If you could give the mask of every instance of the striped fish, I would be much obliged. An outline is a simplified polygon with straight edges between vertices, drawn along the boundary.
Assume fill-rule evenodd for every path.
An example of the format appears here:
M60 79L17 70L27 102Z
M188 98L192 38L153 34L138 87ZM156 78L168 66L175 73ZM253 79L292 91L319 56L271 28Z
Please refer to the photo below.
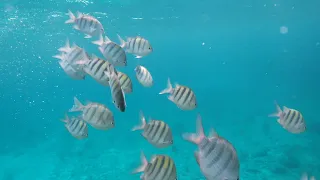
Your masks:
M91 58L92 59L86 59L78 61L77 63L82 65L83 67L83 71L90 75L90 76L102 85L107 86L109 86L109 77L103 72L108 71L109 71L110 64L109 62L99 58L93 54Z
M148 162L143 152L141 152L141 166L132 172L134 173L138 173L143 172L143 173L140 177L141 180L177 180L177 173L175 164L173 160L169 156L165 155L155 155L150 162Z
M65 72L67 75L73 79L78 80L83 80L85 79L85 75L86 75L83 71L79 70L81 71L75 69L66 61L59 61L59 63L61 67Z
M168 97L168 99L177 105L177 107L183 110L192 110L196 108L197 106L197 102L195 94L192 90L192 89L186 86L183 86L176 83L175 88L172 87L169 77L168 79L167 88L160 92L159 94L166 94L166 93L170 94Z
M117 71L118 73L118 77L120 81L121 86L124 92L125 93L127 94L132 93L133 89L133 87L132 82L130 78L127 74Z
M101 34L99 40L95 41L92 41L93 44L99 45L99 50L108 61L115 66L127 66L127 61L126 54L122 47L113 42L112 42L106 35L104 40L102 35Z
M309 178L308 179L308 174L307 173L303 173L300 180L316 180L314 176L312 176Z
M147 141L156 147L161 148L167 147L173 144L173 138L171 128L165 122L158 120L150 120L147 125L144 115L142 111L140 111L140 117L141 125L137 126L136 126L131 130L134 131L139 130L143 130L142 135L143 137L147 139Z
M136 73L136 77L140 84L144 86L145 87L151 87L153 84L153 79L150 72L144 67L139 65L134 69Z
M202 116L198 115L197 124L197 134L187 133L183 134L184 139L193 143L197 144L200 152L195 152L196 159L200 167L201 171L207 180L225 179L232 180L239 180L239 173L240 165L238 157L235 149L230 142L214 133L212 137L207 138L204 134L201 117Z
M77 14L77 18L69 9L67 14L68 14L70 19L65 22L66 24L70 24L70 23L74 24L73 28L82 32L86 34L85 38L91 38L92 36L96 36L102 34L104 34L104 29L102 25L95 17L85 14L78 12Z
M111 89L111 93L114 105L122 112L125 112L126 107L126 103L124 91L122 89L120 81L117 75L117 73L114 68L110 63L110 69L113 67L114 70L106 71L105 70L105 74L109 77L109 84Z
M66 119L60 120L65 123L65 126L66 128L72 136L78 139L84 139L88 137L88 128L86 123L82 120L78 118L72 117L71 120L69 118L66 113L65 118Z
M275 101L277 112L274 113L269 115L269 117L278 117L279 119L277 120L280 125L285 129L290 132L296 134L304 132L306 130L306 126L305 121L301 113L298 111L294 109L287 108L286 106L283 106L283 110L281 110L280 106Z
M82 116L81 114L82 119L92 126L93 127L100 130L107 130L115 127L115 124L113 114L105 105L98 103L88 103L87 105L83 105L75 96L74 98L74 105L69 111L69 112L73 112L82 111Z
M125 41L119 36L121 35L117 35L121 44L121 47L126 49L126 52L130 53L136 56L136 58L141 58L148 55L149 54L154 50L149 42L149 41L139 36L126 38L128 39Z

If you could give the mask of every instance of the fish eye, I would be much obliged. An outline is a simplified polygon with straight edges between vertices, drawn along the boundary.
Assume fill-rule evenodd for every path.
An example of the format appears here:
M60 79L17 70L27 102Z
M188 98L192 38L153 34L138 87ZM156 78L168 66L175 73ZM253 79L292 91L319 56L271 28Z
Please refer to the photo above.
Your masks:
M119 104L118 106L117 104L117 108L120 108Z

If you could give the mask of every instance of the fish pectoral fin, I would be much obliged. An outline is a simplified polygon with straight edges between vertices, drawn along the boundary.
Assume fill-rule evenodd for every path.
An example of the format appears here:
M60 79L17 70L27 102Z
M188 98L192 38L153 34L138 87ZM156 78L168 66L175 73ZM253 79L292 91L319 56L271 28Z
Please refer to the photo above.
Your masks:
M84 38L86 38L87 39L93 37L90 35L86 34Z
M136 56L135 58L140 59L138 58L142 58L142 56Z
M92 28L91 26L90 31L92 34L95 30L96 32L96 28Z

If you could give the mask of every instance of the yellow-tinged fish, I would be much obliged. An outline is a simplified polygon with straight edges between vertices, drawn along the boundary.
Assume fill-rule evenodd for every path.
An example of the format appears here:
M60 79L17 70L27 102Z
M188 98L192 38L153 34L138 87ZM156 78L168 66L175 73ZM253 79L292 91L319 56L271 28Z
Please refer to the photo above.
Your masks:
M133 37L129 37L128 36L127 41L125 41L118 35L121 45L119 45L127 51L125 52L127 52L136 56L136 58L141 58L148 55L149 54L153 51L153 49L149 41L144 38L140 36Z
M296 134L304 132L306 130L306 126L305 121L302 115L299 111L294 109L288 108L285 106L283 106L283 110L281 110L280 106L275 101L277 112L274 113L269 115L269 117L277 117L279 118L277 121L283 128L292 133Z
M192 89L186 86L183 86L176 83L175 88L172 87L171 83L169 78L168 77L167 88L163 90L158 94L170 94L168 97L168 99L177 105L177 107L183 110L192 110L196 108L197 106L197 102L195 94Z
M65 123L65 126L66 128L72 136L78 139L84 139L88 137L88 129L87 125L84 121L79 118L72 117L71 120L69 118L66 113L65 118L66 119L60 120Z
M169 156L165 155L155 155L149 163L148 162L143 152L141 152L141 166L132 172L135 173L143 172L143 173L140 177L141 180L177 180L177 176L176 167L174 162Z

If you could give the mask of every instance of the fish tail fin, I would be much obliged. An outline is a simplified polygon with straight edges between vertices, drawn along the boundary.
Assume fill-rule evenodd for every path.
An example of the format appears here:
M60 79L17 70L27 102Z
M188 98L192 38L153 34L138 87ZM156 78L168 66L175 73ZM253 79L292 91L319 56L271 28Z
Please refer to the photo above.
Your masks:
M65 46L58 49L58 51L63 52L67 52L65 53L70 52L71 48L70 46L69 39L67 38Z
M64 119L61 119L59 120L65 123L68 123L70 120L66 112L65 115Z
M95 41L92 41L92 43L97 45L102 46L104 42L104 39L102 34L100 34L99 37L99 39Z
M197 127L197 133L184 133L183 135L183 139L184 139L190 142L197 144L199 144L204 137L205 137L204 132L203 126L202 123L202 119L199 113L198 112L197 119L197 123L196 121Z
M171 82L170 83L170 78L168 78L167 84L167 88L163 90L158 94L161 94L172 93L173 89Z
M75 96L74 98L74 103L73 107L68 111L70 112L81 111L84 106Z
M146 124L146 121L143 113L140 109L139 115L139 119L140 117L141 124L137 126L134 126L132 129L132 131L141 130L145 128Z
M70 19L64 22L67 24L74 23L76 18L74 14L69 10L68 9L68 13L66 14L68 14Z
M148 162L143 152L141 150L140 160L141 158L141 165L136 169L132 172L133 174L141 172L143 172L146 168L148 164Z
M123 40L119 34L117 34L118 38L120 42L120 45L123 49L126 45L126 42Z
M65 55L66 54L60 53L62 54L58 54L51 57L58 59L59 59L63 61L65 58L64 59Z
M270 117L281 117L283 112L282 111L280 107L276 101L274 101L276 108L277 111L273 113L268 115Z

